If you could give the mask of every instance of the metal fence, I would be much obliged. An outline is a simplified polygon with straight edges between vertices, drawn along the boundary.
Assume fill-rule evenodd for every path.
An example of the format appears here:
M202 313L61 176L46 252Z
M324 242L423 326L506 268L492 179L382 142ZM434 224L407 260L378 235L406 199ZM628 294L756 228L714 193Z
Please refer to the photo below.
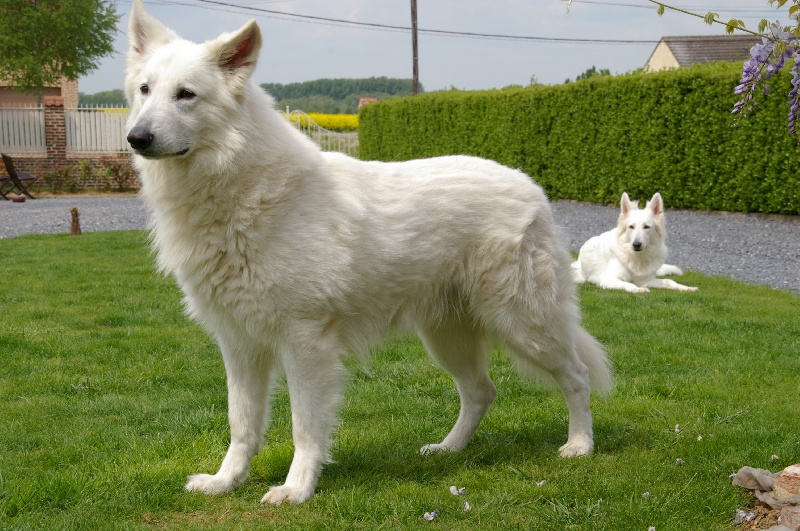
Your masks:
M38 106L27 106L25 107L0 107L0 150L11 155L22 153L35 155L46 154L45 129L45 124L43 108Z
M289 112L289 108L284 115L294 126L309 137L325 151L332 151L344 153L354 157L358 157L358 149L359 145L357 132L341 132L331 131L324 128L315 123L305 112L297 110Z
M131 152L126 137L126 125L129 109L122 107L79 107L64 109L65 121L66 153L72 155L120 154ZM44 109L40 107L0 107L0 150L7 153L27 156L43 154L47 152L45 129ZM335 151L358 157L358 132L339 132L327 130L317 124L303 111L290 111L283 116L326 151Z
M130 148L126 138L126 125L129 109L121 107L94 106L65 109L66 147L67 153L76 155L104 153L123 153L130 152Z

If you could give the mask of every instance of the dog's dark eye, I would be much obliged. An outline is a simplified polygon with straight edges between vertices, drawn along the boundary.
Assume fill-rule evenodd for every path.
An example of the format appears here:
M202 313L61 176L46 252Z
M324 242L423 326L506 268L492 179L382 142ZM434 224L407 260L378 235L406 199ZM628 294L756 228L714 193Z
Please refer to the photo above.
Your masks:
M140 93L143 95L148 95L149 93L149 86L146 84L144 84L140 86Z
M179 90L176 96L178 100L186 100L194 98L197 95L191 91L187 89L182 89L180 90Z
M644 229L646 229L646 230L651 228L650 225L646 225L648 224L644 225Z
M635 225L631 225L630 224L629 229L635 229Z

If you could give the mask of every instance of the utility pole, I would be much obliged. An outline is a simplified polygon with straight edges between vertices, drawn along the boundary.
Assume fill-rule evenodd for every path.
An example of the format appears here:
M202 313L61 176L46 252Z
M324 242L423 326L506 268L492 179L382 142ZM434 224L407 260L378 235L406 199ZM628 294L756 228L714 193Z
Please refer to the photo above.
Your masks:
M418 62L417 26L417 0L411 0L412 41L413 55L413 71L412 92L413 96L418 94L419 77Z

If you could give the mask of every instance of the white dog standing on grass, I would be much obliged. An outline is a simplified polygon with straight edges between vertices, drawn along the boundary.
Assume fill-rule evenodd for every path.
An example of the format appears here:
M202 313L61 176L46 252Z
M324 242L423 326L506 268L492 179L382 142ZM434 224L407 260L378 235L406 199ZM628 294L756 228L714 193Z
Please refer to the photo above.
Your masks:
M650 288L660 288L684 291L695 291L699 288L686 286L669 279L661 279L655 277L667 275L682 275L681 269L676 266L665 264L667 254L663 199L657 192L642 210L638 208L638 202L631 202L626 192L622 194L620 212L617 227L589 240L581 247L578 260L572 263L573 276L576 282L591 282L604 288L625 290L634 293L648 292Z
M276 112L273 101L251 79L261 45L261 34L255 22L200 45L185 41L146 13L140 0L133 0L125 94L131 106L128 138L142 182L142 193L151 214L150 228L160 270L173 275L184 293L187 312L212 334L220 346L227 376L230 446L217 473L190 476L185 489L213 494L231 491L247 479L252 458L259 452L269 415L270 389L278 374L285 374L290 397L295 453L284 485L272 487L263 497L263 503L301 502L313 495L324 464L330 462L330 441L343 391L343 357L347 351L363 356L392 328L417 332L434 362L452 374L462 401L458 420L441 442L423 446L423 453L460 450L466 446L497 394L487 370L493 340L504 346L522 373L549 377L565 395L569 414L568 440L559 453L567 458L593 452L590 390L609 391L612 385L611 369L600 345L582 327L566 249L543 191L522 173L476 157L448 157L399 163L363 162L341 154L325 153Z

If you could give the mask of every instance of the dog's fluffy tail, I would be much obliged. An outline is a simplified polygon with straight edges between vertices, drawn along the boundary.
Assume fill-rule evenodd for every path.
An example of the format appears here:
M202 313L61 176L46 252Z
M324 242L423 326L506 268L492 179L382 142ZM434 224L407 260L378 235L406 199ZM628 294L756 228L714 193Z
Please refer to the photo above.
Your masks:
M610 394L614 387L614 382L610 363L600 343L584 329L580 327L576 338L575 347L580 358L589 370L590 387L592 391L602 396L606 396Z

